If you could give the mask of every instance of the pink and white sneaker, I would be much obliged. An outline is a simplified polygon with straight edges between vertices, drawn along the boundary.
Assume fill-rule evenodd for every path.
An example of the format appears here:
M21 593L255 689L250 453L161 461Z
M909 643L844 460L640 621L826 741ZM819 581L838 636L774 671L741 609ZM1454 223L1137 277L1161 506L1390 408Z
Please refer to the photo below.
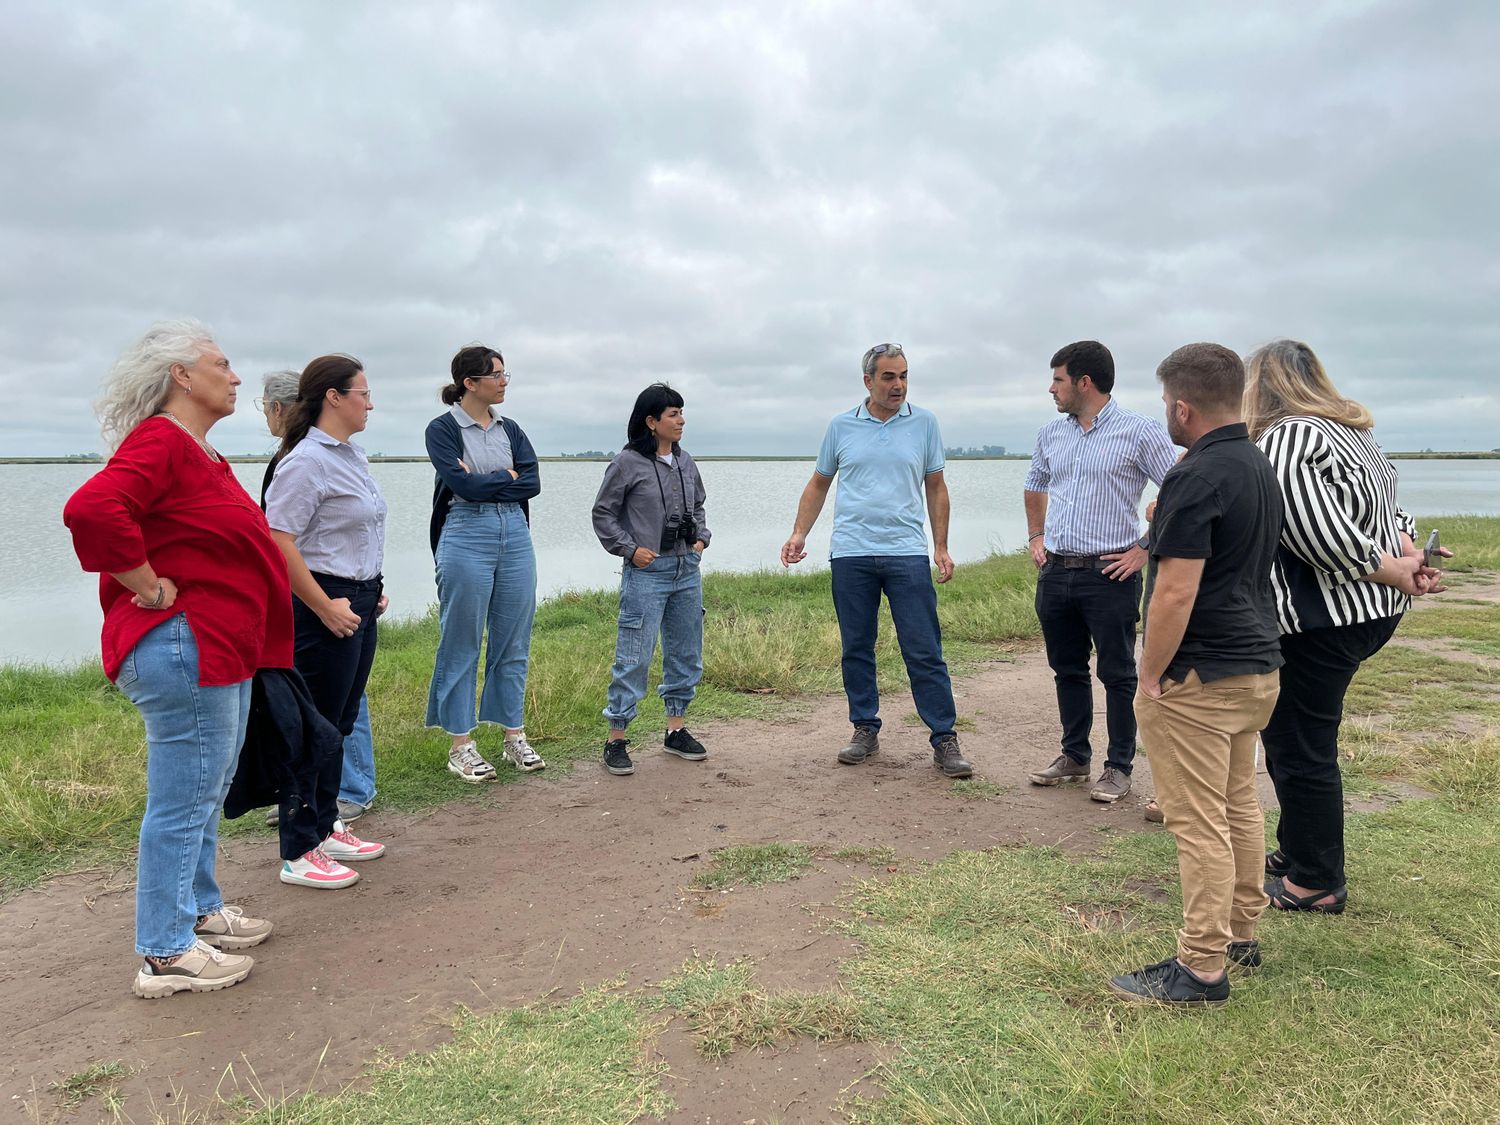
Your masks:
M351 885L360 879L359 873L330 858L322 848L315 848L296 860L285 860L279 876L283 883L327 889L338 889Z
M349 831L344 822L340 819L335 821L332 833L322 844L322 850L331 858L342 863L374 859L383 855L386 849L383 844L362 840Z

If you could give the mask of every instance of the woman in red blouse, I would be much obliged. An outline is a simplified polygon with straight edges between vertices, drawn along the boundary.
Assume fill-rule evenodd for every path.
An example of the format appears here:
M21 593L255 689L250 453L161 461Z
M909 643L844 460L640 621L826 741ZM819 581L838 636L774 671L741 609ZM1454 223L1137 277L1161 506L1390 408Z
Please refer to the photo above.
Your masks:
M293 630L287 569L259 508L206 438L211 426L234 411L239 378L205 326L193 321L157 323L121 357L108 377L98 411L114 456L67 503L63 516L84 570L100 573L103 669L143 715L147 741L147 804L140 832L136 911L136 950L144 957L132 989L146 998L229 987L249 975L252 958L227 952L254 946L270 935L272 925L224 904L215 876L218 824L245 732L253 673L260 667L291 667Z

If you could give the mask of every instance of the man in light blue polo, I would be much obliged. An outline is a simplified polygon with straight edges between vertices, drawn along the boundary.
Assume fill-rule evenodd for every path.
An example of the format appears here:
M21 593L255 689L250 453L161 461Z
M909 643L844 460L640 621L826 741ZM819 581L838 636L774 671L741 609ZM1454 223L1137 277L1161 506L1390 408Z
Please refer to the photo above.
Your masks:
M854 731L850 742L837 753L841 764L860 764L879 751L880 718L875 653L881 593L888 601L918 714L930 730L934 765L953 779L973 774L955 735L956 713L949 673L943 655L931 566L936 564L939 584L950 580L954 565L947 548L949 497L944 478L945 456L936 417L907 401L908 363L900 344L885 343L867 350L861 363L867 399L829 422L812 476L801 496L792 533L780 552L783 565L790 566L806 558L805 540L823 507L835 476L839 478L831 550L833 598L842 640L842 674ZM924 518L924 494L934 544L930 563Z

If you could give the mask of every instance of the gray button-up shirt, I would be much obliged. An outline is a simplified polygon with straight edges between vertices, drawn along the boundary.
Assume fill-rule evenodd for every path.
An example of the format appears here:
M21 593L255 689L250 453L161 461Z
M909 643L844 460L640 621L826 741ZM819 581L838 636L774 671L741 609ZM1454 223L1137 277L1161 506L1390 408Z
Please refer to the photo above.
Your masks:
M672 465L627 449L618 454L607 468L593 507L592 520L596 536L608 552L629 559L639 545L657 552L668 514L689 515L697 525L696 539L708 544L711 538L704 510L706 492L692 457L679 448ZM676 540L670 553L681 554L693 548L691 541Z
M453 404L450 412L459 425L464 449L464 460L471 474L485 474L514 469L514 459L509 437L498 415L491 412L492 422L487 428L480 424L459 404ZM466 502L456 498L455 503Z
M311 571L358 580L369 580L381 575L387 506L381 490L370 474L367 456L361 446L339 441L314 425L303 440L280 462L266 494L266 516L271 529L295 535L297 548Z

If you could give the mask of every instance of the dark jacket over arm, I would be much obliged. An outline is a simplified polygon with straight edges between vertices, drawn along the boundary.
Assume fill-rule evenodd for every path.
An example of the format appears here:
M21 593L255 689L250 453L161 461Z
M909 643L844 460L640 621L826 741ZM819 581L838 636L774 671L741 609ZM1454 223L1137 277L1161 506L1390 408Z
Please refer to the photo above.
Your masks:
M436 472L435 488L430 529L430 546L435 555L449 508L455 498L465 501L488 503L514 502L519 504L529 523L529 500L541 492L538 459L529 440L518 424L506 417L500 421L510 442L516 478L506 471L484 474L465 473L460 463L464 455L462 433L457 421L447 412L430 421L425 436L427 452Z

